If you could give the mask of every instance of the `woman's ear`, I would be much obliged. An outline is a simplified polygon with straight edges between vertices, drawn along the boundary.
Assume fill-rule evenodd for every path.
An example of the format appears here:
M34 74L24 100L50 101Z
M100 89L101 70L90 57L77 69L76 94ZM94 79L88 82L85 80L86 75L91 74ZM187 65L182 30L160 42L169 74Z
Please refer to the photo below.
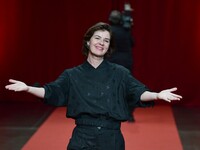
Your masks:
M90 48L90 44L88 40L86 43L86 46L89 50Z

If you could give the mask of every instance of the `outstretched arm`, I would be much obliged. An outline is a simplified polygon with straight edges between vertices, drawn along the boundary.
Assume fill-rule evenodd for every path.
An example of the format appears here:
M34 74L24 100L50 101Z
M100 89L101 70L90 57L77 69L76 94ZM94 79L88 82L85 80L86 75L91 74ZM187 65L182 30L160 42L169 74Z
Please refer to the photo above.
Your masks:
M35 87L26 85L24 82L19 81L11 79L9 81L11 84L5 86L6 89L16 91L14 92L19 92L24 91L34 95L40 98L44 98L45 91L43 87Z
M178 89L176 88L172 88L170 89L162 90L162 91L158 93L154 92L151 92L147 91L142 94L140 98L142 102L143 101L147 101L156 100L160 100L158 99L170 102L174 100L179 100L183 98L181 97L183 96L172 93Z

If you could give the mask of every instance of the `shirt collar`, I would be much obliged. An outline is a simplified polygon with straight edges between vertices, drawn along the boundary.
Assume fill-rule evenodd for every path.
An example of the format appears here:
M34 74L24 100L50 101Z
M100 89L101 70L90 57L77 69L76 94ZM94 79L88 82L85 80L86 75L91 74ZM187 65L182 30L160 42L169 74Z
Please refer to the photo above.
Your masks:
M97 70L105 68L107 65L108 61L104 59L101 63L97 68L94 68L87 60L83 63L83 67L88 70L95 70L99 69Z

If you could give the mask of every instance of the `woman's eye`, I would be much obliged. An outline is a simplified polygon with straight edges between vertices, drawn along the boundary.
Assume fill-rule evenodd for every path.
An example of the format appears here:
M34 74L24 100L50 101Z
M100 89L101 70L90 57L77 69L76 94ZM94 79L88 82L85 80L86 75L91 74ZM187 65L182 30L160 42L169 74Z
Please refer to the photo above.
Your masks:
M109 43L109 40L105 40L106 43Z

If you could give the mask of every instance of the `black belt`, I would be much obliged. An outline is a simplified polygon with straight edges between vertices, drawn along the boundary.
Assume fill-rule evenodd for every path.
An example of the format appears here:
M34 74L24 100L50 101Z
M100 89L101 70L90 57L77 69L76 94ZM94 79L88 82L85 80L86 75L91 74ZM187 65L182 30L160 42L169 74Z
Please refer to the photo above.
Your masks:
M86 116L82 116L78 118L75 121L76 125L82 125L89 126L98 127L110 129L120 129L121 125L121 122L113 119L100 116L101 117L94 117Z

